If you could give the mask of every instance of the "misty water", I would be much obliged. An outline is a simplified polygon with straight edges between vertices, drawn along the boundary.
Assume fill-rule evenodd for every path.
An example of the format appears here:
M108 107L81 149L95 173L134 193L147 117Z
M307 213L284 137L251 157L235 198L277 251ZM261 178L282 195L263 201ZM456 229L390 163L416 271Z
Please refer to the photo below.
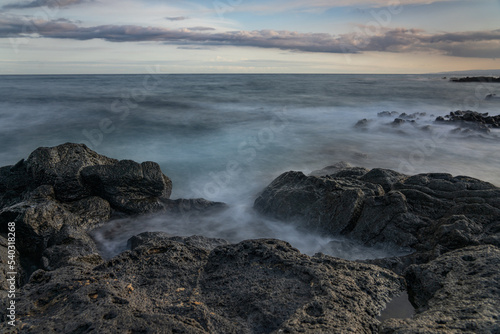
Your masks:
M126 248L126 240L133 235L146 231L162 231L175 235L199 235L224 238L232 242L253 238L278 238L287 241L308 255L319 251L350 259L385 257L410 252L387 244L369 248L338 237L322 236L296 229L293 225L263 218L252 210L253 202L260 191L282 172L296 169L306 173L342 161L369 168L378 167L393 169L408 174L428 172L443 172L474 177L500 185L498 140L500 133L494 129L490 134L470 133L451 133L452 126L433 123L436 117L457 110L470 110L499 115L500 101L483 99L489 93L500 94L500 85L483 83L454 83L435 75L146 75L25 76L0 76L0 165L14 164L39 146L53 146L68 142L84 143L98 153L115 158L159 162L163 172L174 181L172 198L204 198L227 203L229 208L218 215L195 220L162 215L116 220L107 224L93 234L105 255L110 256ZM395 119L376 116L381 111L421 113L415 123L405 123L398 127L388 125ZM367 129L355 128L356 121L369 119Z

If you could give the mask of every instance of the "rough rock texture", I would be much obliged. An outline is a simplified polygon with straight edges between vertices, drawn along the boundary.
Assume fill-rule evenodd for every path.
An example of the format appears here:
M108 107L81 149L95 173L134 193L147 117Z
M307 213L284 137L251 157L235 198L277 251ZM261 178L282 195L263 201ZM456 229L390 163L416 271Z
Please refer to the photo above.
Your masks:
M500 115L494 116L488 116L488 113L480 113L473 111L462 111L458 110L443 117L437 117L435 122L440 122L446 124L451 124L466 128L473 130L484 132L489 132L491 128L500 128Z
M9 243L7 238L0 236L0 299L6 300L8 297L8 293L10 285L7 279L11 279L11 275L8 275L9 272L17 272L17 275L15 275L15 282L18 287L21 283L21 279L24 275L23 268L20 266L19 261L20 257L17 251L14 252L14 259L11 254L9 257L8 247ZM13 263L10 261L15 261L15 264L12 265L14 269L10 269L9 263Z
M413 265L408 268L405 274L414 303L418 307L416 316L411 319L391 319L382 323L379 333L500 333L500 250L496 247L488 245L486 246L475 246L464 248L447 253L428 263L419 265Z
M255 201L255 208L264 214L331 234L342 233L369 245L380 243L393 243L414 248L415 252L407 256L363 261L384 267L404 276L408 285L410 300L417 309L415 317L406 319L388 319L380 325L380 333L500 333L500 195L500 189L489 183L463 176L454 177L448 174L424 174L408 176L390 170L374 169L367 171L360 168L346 167L324 176L306 176L299 172L287 172L272 182Z
M408 256L353 262L319 254L312 257L302 254L285 242L273 239L247 240L235 245L223 240L199 236L183 237L157 232L142 233L129 239L129 250L107 261L102 258L88 232L112 218L162 211L194 220L224 205L201 199L170 199L171 183L154 162L119 161L101 156L82 145L66 144L57 147L37 149L26 161L0 169L0 261L6 263L7 222L16 223L17 270L16 327L12 328L6 323L6 284L0 285L0 332L13 333L378 333L500 333L500 189L488 183L468 177L434 173L409 176L385 169L367 169L340 163L314 172L309 177L299 172L286 172L271 183L255 201L255 207L264 214L328 234L344 234L369 246L385 242L416 250ZM417 313L411 318L377 320L377 316L389 301L406 289ZM2 268L0 275L5 284L6 270Z
M108 220L110 216L110 208L109 203L98 197L93 196L69 203L63 203L55 199L52 186L44 185L37 188L26 196L24 201L0 210L0 223L4 229L8 222L15 222L18 238L16 238L16 247L23 256L23 261L31 261L36 264L45 250L53 245L58 244L55 238L63 229L68 228L75 230L74 239L86 239L86 232ZM97 252L93 243L88 239L85 243L89 246L90 254ZM59 242L67 243L64 239Z
M255 202L255 207L261 212L266 213L283 220L300 222L304 227L334 234L339 234L352 229L362 211L362 206L365 197L383 195L383 188L379 185L360 181L355 177L367 171L350 168L339 172L348 171L353 173L351 177L332 178L328 177L308 177L300 172L289 172L281 175L269 186L264 191Z
M90 188L92 192L107 200L117 210L133 214L138 213L157 211L163 209L162 199L168 199L171 193L172 183L161 171L159 165L153 162L145 162L140 164L130 160L123 160L111 165L98 165L86 167L81 170L81 178L84 184Z
M81 170L87 166L102 165L115 165L118 161L98 154L84 145L67 143L56 147L45 147L36 149L24 163L25 170L33 180L33 186L37 187L41 185L51 185L54 187L56 198L65 201L77 200L89 196L91 193L86 185L81 181L80 174Z
M307 176L300 172L287 172L275 179L257 198L254 206L261 213L329 234L344 234L359 240L368 245L384 242L394 243L399 246L410 247L420 251L434 251L442 252L470 245L489 244L500 246L500 189L489 183L463 176L454 177L448 174L423 174L410 177L390 170L378 169L346 168L333 174L319 177Z
M380 323L375 317L390 298L401 291L404 284L399 276L379 267L342 260L326 256L310 257L302 254L285 242L271 239L245 241L235 245L222 245L211 250L200 245L201 237L170 239L164 235L149 234L140 236L141 241L132 249L92 269L68 266L52 271L39 270L32 275L17 303L18 325L24 333L177 333L269 333L273 332L292 333L374 333ZM203 243L214 246L222 241L205 239ZM0 328L7 329L5 321Z
M47 148L39 148L32 153L26 161L22 160L14 166L1 167L0 172L0 203L2 207L19 202L24 196L40 186L50 186L54 189L52 196L57 200L63 202L72 202L92 196L99 196L108 201L115 210L131 213L141 213L162 209L161 200L168 200L171 193L172 183L161 171L159 165L153 162L145 162L141 164L128 160L119 161L100 155L81 144L68 143L59 146Z
M162 211L177 212L197 212L224 205L200 199L179 200L169 200L172 184L169 178L162 173L158 164L151 162L138 163L128 160L119 161L100 155L81 144L68 143L56 147L39 148L32 153L26 161L22 160L14 166L0 167L0 232L5 234L7 222L15 222L19 237L16 241L16 246L20 253L23 265L29 273L38 268L50 270L70 264L79 263L84 266L95 265L101 261L95 243L86 233L108 221L112 215L127 215Z

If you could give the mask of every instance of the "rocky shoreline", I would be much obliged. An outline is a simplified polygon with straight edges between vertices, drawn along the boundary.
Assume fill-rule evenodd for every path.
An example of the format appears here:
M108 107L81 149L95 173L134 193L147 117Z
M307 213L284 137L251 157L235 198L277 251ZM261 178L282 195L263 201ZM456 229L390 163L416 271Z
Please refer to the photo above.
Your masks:
M452 135L468 138L494 139L498 138L498 134L491 132L500 128L500 115L491 116L487 113L481 113L470 110L463 110L451 111L448 115L441 116L429 115L425 112L419 112L410 114L402 113L395 111L382 111L376 115L380 119L388 118L394 120L384 123L384 130L388 130L405 135L407 134L402 128L403 125L411 125L412 128L425 132L432 132L436 125L448 125L453 128L447 132ZM354 128L366 131L375 120L366 118L358 121L354 126Z
M304 255L286 242L273 239L247 240L236 244L200 236L182 237L151 231L129 238L129 249L107 261L101 256L89 232L115 218L161 213L170 215L208 215L225 209L225 204L201 199L170 199L172 183L155 162L138 163L128 160L119 161L100 155L83 145L67 143L56 147L38 149L15 165L0 167L0 238L1 278L0 329L6 333L296 333L499 333L500 327L500 189L493 185L470 177L435 173L410 176L384 169L368 169L339 164L305 175L300 172L287 172L275 179L255 200L255 210L266 216L331 236L343 235L369 246L388 243L414 250L410 255L374 260L348 261L319 253L313 256ZM9 222L15 222L17 257L16 327L8 325L7 235ZM392 299L406 292L415 309L415 315L404 319L388 318L380 321L378 316Z
M452 78L449 80L452 82L457 82L462 83L469 82L494 83L499 83L500 81L500 77L488 76L472 76L474 77L470 77Z

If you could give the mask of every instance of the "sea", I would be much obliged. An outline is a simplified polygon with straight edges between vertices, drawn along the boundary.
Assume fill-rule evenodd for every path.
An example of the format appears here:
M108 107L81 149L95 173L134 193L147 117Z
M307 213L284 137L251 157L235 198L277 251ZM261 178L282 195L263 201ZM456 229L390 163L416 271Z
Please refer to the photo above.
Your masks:
M440 75L354 75L234 74L170 75L151 73L132 75L80 75L0 76L0 166L15 164L39 146L54 146L67 142L83 143L100 154L115 158L159 162L163 172L173 181L172 198L201 198L228 203L228 209L209 219L183 220L161 215L115 220L92 233L103 254L108 257L126 249L127 239L136 234L147 231L161 231L176 235L201 235L226 239L231 242L259 238L275 238L287 241L306 254L321 252L349 259L365 259L405 254L412 251L389 244L367 247L339 236L327 236L301 230L291 224L262 217L252 209L254 200L267 184L283 172L295 170L307 173L343 161L355 166L388 168L407 174L438 172L472 176L500 186L500 132L495 128L489 133L454 131L455 126L434 122L435 118L457 110L472 110L493 115L500 114L500 99L484 99L487 94L500 94L500 83L455 83ZM400 125L392 124L396 116L383 117L378 114L384 111L411 114L413 118Z

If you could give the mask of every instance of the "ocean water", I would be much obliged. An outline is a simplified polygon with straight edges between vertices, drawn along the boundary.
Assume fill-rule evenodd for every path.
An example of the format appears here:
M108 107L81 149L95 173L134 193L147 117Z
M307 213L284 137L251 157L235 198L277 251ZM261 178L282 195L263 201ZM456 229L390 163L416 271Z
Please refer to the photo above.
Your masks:
M500 185L499 131L494 130L489 134L451 133L453 126L434 124L435 117L457 110L472 110L500 115L500 99L485 100L486 93L500 94L500 84L450 82L439 75L179 75L145 74L128 75L0 76L0 166L14 164L39 146L53 146L68 142L84 143L99 153L115 158L158 162L164 173L173 180L172 198L204 198L228 203L230 209L217 217L200 221L185 221L164 216L112 222L94 234L105 254L112 255L126 248L126 238L144 231L163 231L178 235L196 234L224 238L234 242L250 238L272 237L287 240L302 251L311 254L321 250L346 258L371 258L399 254L406 251L387 245L367 249L359 245L338 248L324 247L334 238L300 232L291 225L266 219L253 212L252 204L259 192L277 176L288 170L300 170L306 173L342 161L369 168L378 167L393 169L408 174L427 172L446 172L456 175L467 175ZM397 127L390 125L393 119L376 116L381 111L421 113L415 123L407 123ZM366 118L369 122L367 128L355 128L357 121Z

